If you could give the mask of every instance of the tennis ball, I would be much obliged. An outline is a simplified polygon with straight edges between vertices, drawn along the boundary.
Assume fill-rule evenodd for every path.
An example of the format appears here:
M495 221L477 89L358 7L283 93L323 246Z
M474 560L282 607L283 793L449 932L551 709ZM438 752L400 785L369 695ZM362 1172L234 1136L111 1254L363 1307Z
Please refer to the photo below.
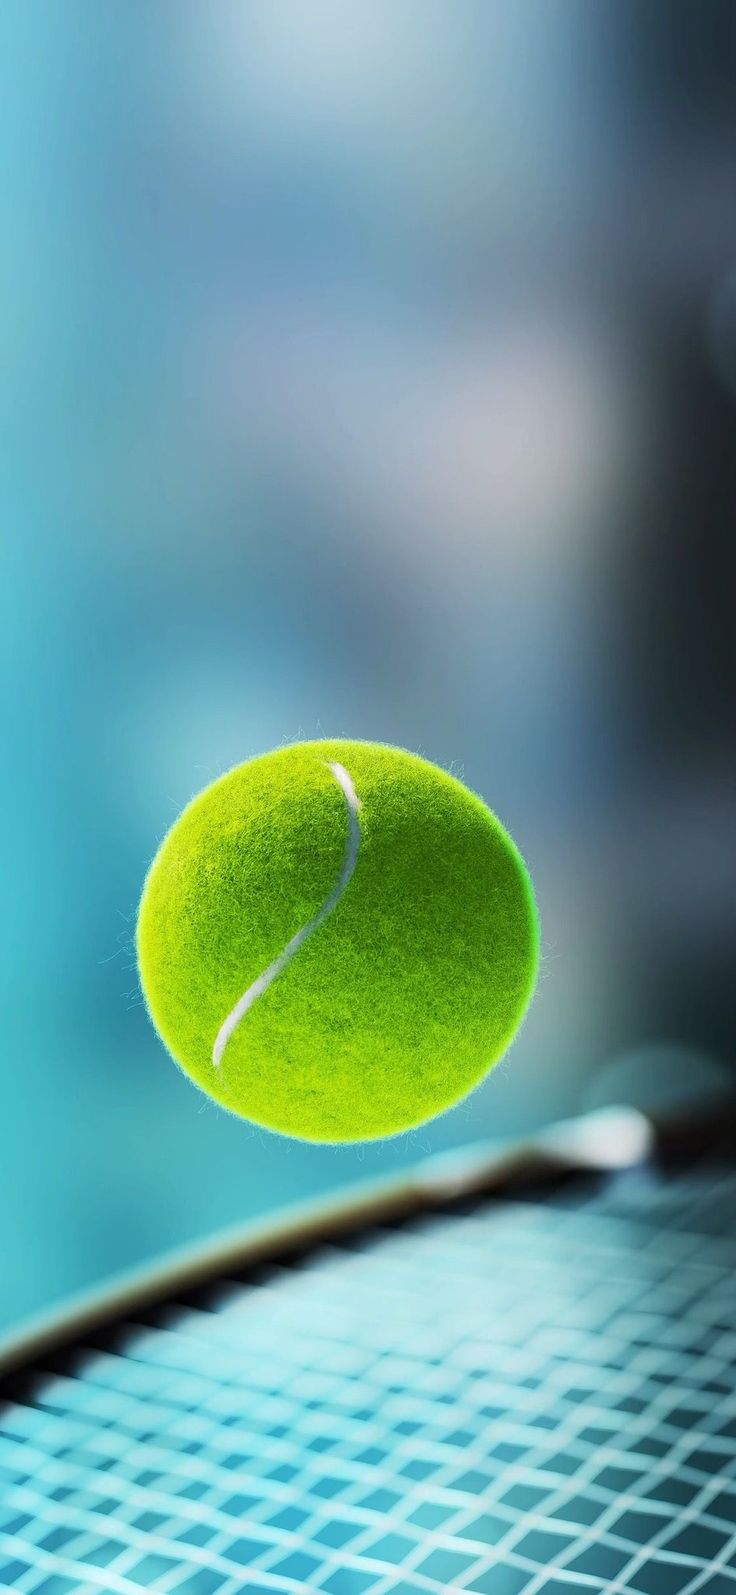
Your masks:
M137 927L137 948L142 987L153 1022L176 1061L205 1092L231 1111L272 1130L319 1143L384 1137L417 1125L461 1100L500 1058L519 1026L534 986L538 960L538 925L529 876L512 840L482 801L451 775L406 751L368 742L338 740L298 743L244 763L211 784L189 804L163 841L145 881Z

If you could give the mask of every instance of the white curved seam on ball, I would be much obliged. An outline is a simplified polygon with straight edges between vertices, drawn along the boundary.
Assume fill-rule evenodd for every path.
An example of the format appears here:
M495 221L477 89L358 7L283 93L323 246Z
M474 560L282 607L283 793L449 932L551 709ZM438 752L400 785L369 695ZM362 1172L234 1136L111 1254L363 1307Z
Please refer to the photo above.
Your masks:
M225 1019L217 1035L212 1052L212 1064L219 1067L227 1043L244 1016L282 972L303 944L324 922L334 910L352 878L356 866L362 838L362 833L358 817L361 803L349 773L341 764L329 761L328 766L343 793L348 817L348 833L342 867L336 884L315 916L297 931L279 955L242 995Z

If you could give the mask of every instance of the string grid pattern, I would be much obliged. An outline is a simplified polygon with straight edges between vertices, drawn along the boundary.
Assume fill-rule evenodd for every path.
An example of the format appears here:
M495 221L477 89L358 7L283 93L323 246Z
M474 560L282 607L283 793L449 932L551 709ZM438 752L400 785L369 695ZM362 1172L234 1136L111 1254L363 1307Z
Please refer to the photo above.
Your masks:
M122 1326L105 1350L79 1349L65 1374L40 1371L24 1396L0 1407L0 1588L24 1595L132 1595L153 1589L167 1595L292 1595L306 1590L333 1595L574 1595L736 1595L736 1174L707 1168L674 1180L641 1174L545 1200L487 1201L468 1213L428 1217L316 1250L295 1266L273 1268L248 1282L221 1281L197 1307L173 1305L157 1312L155 1324Z

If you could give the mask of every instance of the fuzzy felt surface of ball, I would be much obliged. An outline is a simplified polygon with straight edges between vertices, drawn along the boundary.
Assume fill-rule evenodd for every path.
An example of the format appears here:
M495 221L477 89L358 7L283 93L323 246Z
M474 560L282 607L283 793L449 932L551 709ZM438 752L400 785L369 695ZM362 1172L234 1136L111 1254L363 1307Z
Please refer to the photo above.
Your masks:
M215 781L190 802L164 839L147 875L137 922L137 951L142 988L153 1023L177 1063L208 1095L233 1112L271 1130L319 1143L375 1139L417 1126L462 1099L503 1055L521 1022L535 985L539 950L538 920L529 875L515 844L484 802L450 774L411 753L387 745L338 739L294 744L244 763Z

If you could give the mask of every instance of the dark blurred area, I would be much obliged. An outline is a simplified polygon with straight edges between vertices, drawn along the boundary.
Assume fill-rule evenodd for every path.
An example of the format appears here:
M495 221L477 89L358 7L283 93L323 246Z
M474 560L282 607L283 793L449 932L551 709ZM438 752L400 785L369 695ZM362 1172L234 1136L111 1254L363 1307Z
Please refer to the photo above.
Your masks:
M623 1095L640 1103L728 1079L733 1055L736 893L734 695L736 295L736 16L733 6L568 0L382 0L131 5L8 0L1 15L3 524L3 967L5 991L0 1317L5 1321L215 1227L462 1141L517 1132ZM150 1029L138 991L131 946L138 894L150 856L185 800L227 766L298 736L345 735L398 742L461 774L495 808L531 863L542 914L545 962L537 1000L510 1057L467 1103L419 1133L368 1148L320 1149L272 1137L219 1113L176 1071Z

